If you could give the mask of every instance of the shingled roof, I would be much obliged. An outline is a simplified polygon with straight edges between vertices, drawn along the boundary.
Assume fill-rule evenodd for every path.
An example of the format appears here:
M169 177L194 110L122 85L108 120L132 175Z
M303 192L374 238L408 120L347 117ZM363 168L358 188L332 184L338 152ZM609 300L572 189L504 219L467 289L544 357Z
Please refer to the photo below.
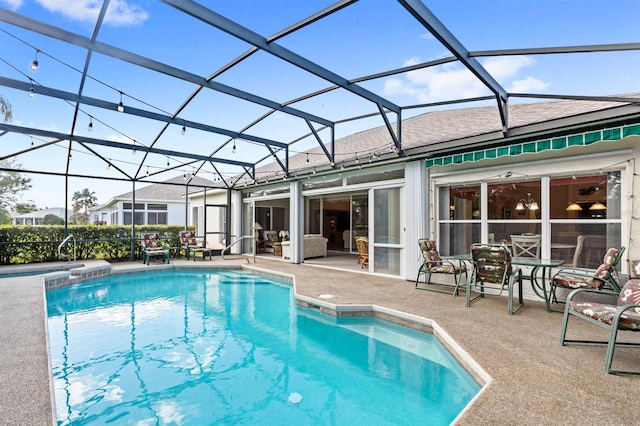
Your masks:
M136 190L136 200L145 200L182 201L185 191L184 186L186 182L184 176L176 176L176 177L163 181L164 183L153 184ZM189 194L201 191L203 186L214 186L214 182L196 175L189 183L195 186L189 186L188 190ZM120 195L114 196L112 200L131 200L133 196L133 191L131 191Z
M514 136L522 138L535 132L559 130L568 125L567 118L575 125L584 125L606 117L614 117L628 113L627 109L631 107L635 114L640 113L640 105L621 102L578 100L559 100L548 102L510 104L508 110L510 137L505 138L502 133L502 126L496 106L450 109L430 112L403 120L402 131L402 146L405 152L409 154L416 152L424 153L446 149L454 150L479 141L509 144ZM392 150L394 146L386 126L381 126L336 140L336 166L358 159L360 162L367 161L375 154L376 159L395 155ZM289 163L290 175L308 172L315 167L329 169L329 163L321 148L317 147L291 157ZM275 162L256 169L257 179L284 174ZM617 98L639 98L640 93L611 96Z

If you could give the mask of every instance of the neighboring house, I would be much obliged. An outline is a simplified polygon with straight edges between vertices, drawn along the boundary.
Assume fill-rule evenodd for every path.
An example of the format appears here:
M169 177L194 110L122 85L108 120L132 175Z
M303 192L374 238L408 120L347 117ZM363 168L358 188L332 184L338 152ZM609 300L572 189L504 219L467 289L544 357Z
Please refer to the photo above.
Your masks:
M62 208L49 208L47 209L41 210L24 214L18 215L13 216L13 223L16 225L42 225L42 221L45 216L50 215L54 215L59 217L64 220L66 216L71 217L73 213L69 210Z
M90 222L111 225L131 225L135 216L135 224L142 225L166 224L177 225L192 224L191 220L187 221L188 201L185 197L184 176L180 176L155 184L135 189L135 207L133 203L133 192L129 192L113 197L106 203L95 207L90 210ZM196 176L191 180L191 185L213 185L212 181ZM201 187L189 187L189 193L201 190Z
M570 261L579 236L586 236L579 266L598 267L607 248L625 246L627 250L620 264L621 273L628 272L627 259L640 258L640 240L634 237L640 225L640 198L635 195L640 183L636 163L640 162L640 107L637 94L625 94L615 98L633 98L633 102L568 100L509 105L509 132L505 137L496 106L435 111L402 120L402 155L395 154L387 126L383 126L351 135L336 141L336 164L330 165L320 147L290 158L287 177L275 162L256 169L257 180L241 180L231 195L230 229L233 241L245 235L248 242L241 250L249 254L253 249L250 239L256 222L263 229L288 231L291 239L292 263L303 263L303 234L321 234L329 240L329 250L356 251L352 235L367 235L370 243L368 272L415 279L420 260L418 241L421 237L435 239L442 255L468 254L473 242L510 241L510 235L532 234L541 235L541 257L546 258L558 257ZM224 200L226 194L211 190L205 203L201 193L191 196L193 206Z

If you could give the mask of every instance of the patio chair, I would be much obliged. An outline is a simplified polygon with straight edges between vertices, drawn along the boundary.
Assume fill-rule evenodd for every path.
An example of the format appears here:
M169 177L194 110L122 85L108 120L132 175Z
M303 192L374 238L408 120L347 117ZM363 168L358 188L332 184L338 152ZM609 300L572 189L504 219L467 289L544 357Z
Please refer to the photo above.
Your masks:
M578 268L580 265L580 259L584 245L584 242L586 238L584 235L579 235L578 237L577 235L576 246L572 259L572 264L566 266L572 266L570 267Z
M418 241L423 260L419 269L414 288L443 293L449 293L451 292L437 288L418 287L422 283L427 285L434 284L438 286L451 286L451 283L432 283L431 278L433 274L445 274L453 277L454 288L453 293L454 296L458 295L458 291L460 283L461 277L464 273L465 279L465 284L468 277L466 264L461 260L441 258L436 247L436 242L428 239L421 239ZM424 282L420 282L420 278L424 275Z
M211 261L212 259L211 249L204 246L199 244L196 239L195 232L191 231L180 231L179 235L181 247L185 248L185 256L189 261L191 253L193 253L194 263L196 259L196 255L198 252L202 253L203 261L207 252Z
M508 311L509 315L514 314L524 306L522 291L522 270L518 267L514 267L511 262L511 253L508 247L502 244L484 244L476 243L471 245L471 257L473 265L472 277L467 281L466 306L470 307L472 302L477 299L485 297L485 289L493 290L489 295L501 295L506 288L508 292ZM513 294L514 286L517 281L518 285L519 297L517 308L514 311L513 302ZM473 287L479 293L475 297L471 298L471 291Z
M525 257L540 258L541 240L541 235L510 235L511 239L513 254L514 257Z
M361 269L368 265L369 255L369 245L368 238L364 237L356 237L355 239L358 252L358 261L361 265Z
M560 337L560 342L563 347L568 343L607 344L607 349L604 368L607 374L629 374L640 375L640 370L619 370L611 368L616 345L640 347L640 343L634 342L617 342L619 331L640 331L640 261L634 261L632 265L630 277L620 292L612 291L602 291L586 288L573 290L569 295L566 303ZM589 322L608 331L609 335L608 341L568 339L566 337L569 318L572 316ZM598 302L585 301L583 296L598 293ZM603 295L607 295L611 300L610 304L602 303Z
M616 292L620 292L619 277L618 278L617 266L626 248L622 246L620 249L610 248L605 255L600 266L596 270L590 269L569 267L560 269L552 278L550 292L553 303L559 303L557 292L558 288L570 289L587 288L598 290L604 289Z
M143 259L143 263L149 266L151 257L158 257L162 258L163 262L170 263L170 251L168 248L164 248L161 242L159 233L147 233L141 235L141 241Z

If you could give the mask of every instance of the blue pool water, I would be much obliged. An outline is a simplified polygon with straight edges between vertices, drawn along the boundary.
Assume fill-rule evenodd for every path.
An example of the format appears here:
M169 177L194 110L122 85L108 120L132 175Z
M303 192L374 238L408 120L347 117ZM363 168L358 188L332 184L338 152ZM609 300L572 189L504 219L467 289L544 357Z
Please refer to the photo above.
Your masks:
M198 425L217 424L290 424L301 425L358 424L381 425L449 424L476 394L480 388L433 336L374 319L337 319L294 305L291 286L277 280L237 271L188 271L175 270L116 276L47 292L48 322L58 424L128 424L145 425L168 424Z

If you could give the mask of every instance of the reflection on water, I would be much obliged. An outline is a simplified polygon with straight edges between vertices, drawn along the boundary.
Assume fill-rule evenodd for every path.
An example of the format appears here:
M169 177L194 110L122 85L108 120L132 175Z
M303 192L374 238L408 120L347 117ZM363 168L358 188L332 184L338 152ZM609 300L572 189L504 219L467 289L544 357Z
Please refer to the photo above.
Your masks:
M58 424L118 423L122 424L269 424L276 419L298 424L342 424L346 423L401 424L449 424L480 389L431 336L404 329L375 320L341 321L295 306L289 286L263 277L236 272L167 271L109 278L48 293L49 328ZM300 394L301 401L290 402L291 394Z

